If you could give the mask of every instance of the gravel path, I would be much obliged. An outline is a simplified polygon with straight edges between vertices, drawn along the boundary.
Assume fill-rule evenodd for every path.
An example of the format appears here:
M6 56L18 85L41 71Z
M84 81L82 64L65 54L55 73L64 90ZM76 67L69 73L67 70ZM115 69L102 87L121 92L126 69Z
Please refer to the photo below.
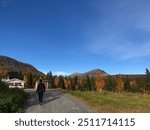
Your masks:
M38 100L38 96L34 89L27 89L25 90L28 94L29 92L29 97L26 104L25 111L27 113L93 113L94 111L88 106L79 100L77 98L64 93L58 90L54 89L49 90L44 94L43 103L42 105L39 105Z

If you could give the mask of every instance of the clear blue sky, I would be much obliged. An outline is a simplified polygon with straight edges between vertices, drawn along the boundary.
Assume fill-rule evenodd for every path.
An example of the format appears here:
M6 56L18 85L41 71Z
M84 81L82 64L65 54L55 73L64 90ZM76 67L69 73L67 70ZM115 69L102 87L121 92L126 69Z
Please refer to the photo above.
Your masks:
M67 74L74 72L84 72L89 70L98 68L103 70L110 74L119 74L117 73L133 74L144 73L146 68L150 68L150 0L0 0L0 55L5 55L16 59L23 62L30 63L38 69L44 72L52 71L54 73L58 73L62 72Z

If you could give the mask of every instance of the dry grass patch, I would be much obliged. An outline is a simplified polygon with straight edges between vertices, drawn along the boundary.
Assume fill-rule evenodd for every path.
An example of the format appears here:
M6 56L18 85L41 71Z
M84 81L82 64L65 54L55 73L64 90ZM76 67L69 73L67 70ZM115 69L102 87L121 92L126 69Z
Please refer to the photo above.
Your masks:
M150 112L150 95L146 95L134 93L117 93L107 92L103 93L93 92L89 92L73 91L69 91L68 93L81 99L91 106L92 107L98 112L117 113L115 112L130 113L139 113Z

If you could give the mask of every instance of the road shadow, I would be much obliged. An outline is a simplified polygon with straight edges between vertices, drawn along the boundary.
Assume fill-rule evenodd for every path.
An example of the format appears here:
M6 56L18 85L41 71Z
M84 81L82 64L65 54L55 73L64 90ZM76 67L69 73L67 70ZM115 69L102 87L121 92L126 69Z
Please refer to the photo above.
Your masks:
M48 90L45 92L43 97L43 101L42 105L48 104L49 103L60 98L60 97L64 95L64 93L59 91L58 89L52 89ZM32 107L38 105L39 105L38 94L35 90L31 90L33 91L27 91L28 95L28 98L25 104L25 110L26 110L30 107Z

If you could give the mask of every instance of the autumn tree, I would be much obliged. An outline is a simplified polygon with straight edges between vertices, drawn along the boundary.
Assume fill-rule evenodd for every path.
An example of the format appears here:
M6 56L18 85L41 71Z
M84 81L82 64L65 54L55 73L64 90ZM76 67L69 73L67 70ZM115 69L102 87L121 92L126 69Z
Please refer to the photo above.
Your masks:
M116 78L116 88L117 92L122 92L122 91L124 88L124 83L120 75L117 75Z
M138 92L138 89L136 79L132 79L130 82L131 90L129 91L134 92Z
M105 85L105 83L104 76L98 75L96 77L96 90L99 92L101 92L103 89Z
M69 89L70 83L70 79L69 81L68 77L65 77L64 79L64 83L65 89Z
M0 78L10 76L8 74L8 70L3 69L1 70L0 71Z
M59 88L59 77L55 76L54 79L54 84L56 88Z

